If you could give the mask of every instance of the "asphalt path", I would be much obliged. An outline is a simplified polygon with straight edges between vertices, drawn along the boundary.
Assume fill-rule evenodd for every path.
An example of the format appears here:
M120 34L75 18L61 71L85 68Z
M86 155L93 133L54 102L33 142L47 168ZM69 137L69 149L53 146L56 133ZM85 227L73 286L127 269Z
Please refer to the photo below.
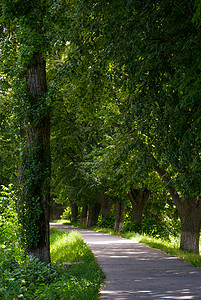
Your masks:
M107 300L156 299L201 299L201 269L191 266L177 258L164 253L158 250L150 248L146 245L119 237L96 232L89 230L77 228L71 226L53 223L49 223L51 227L56 227L62 230L78 230L82 235L84 240L91 249L96 257L99 264L106 276L106 279L102 290L100 293L100 300Z

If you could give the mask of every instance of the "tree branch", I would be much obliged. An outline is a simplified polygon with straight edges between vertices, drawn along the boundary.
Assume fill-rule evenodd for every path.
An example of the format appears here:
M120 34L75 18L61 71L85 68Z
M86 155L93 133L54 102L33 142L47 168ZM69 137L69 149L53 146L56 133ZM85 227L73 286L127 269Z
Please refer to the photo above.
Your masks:
M158 166L159 164L155 157L152 154L152 159L153 159L155 163L154 167L155 171L159 174L160 177L163 181L168 189L169 192L177 208L180 203L181 198L180 198L179 194L175 191L174 187L170 184L172 180L171 177L167 176L166 171L162 168Z

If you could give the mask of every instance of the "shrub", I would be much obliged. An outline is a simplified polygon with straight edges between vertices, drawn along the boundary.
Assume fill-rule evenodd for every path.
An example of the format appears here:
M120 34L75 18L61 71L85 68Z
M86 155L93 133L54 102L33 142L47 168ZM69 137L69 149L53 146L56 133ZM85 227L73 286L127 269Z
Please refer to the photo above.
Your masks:
M3 263L0 266L1 273L0 276L0 299L17 299L21 298L30 299L35 299L34 294L38 294L38 291L42 289L48 284L54 281L55 278L58 278L59 274L61 274L63 270L56 264L52 265L48 265L40 261L36 258L32 257L30 258L26 258L22 265L11 258L4 259Z
M7 256L14 256L17 261L21 260L21 257L25 256L24 255L24 253L22 249L20 244L20 240L18 235L19 231L19 227L16 208L16 197L11 185L7 187L2 186L2 190L0 194L0 260L2 261L3 258L2 255L6 257Z
M106 218L102 218L102 216L99 217L97 225L98 227L109 228L113 229L114 227L115 219L114 215L112 215Z
M71 220L71 208L70 207L66 207L62 215L61 214L61 219L67 220Z
M16 260L15 255L11 254L9 249L4 249L0 263L0 299L5 300L10 300L23 298L27 300L44 299L44 300L48 299L55 300L59 299L90 300L97 298L98 292L103 279L103 274L95 260L94 256L89 248L82 239L80 234L74 231L73 233L64 232L53 229L50 236L51 242L51 256L54 263L50 264L46 264L33 257L24 257L24 261L18 262ZM61 263L64 262L80 262L66 267Z
M14 193L11 186L8 188L3 187L0 197L0 299L5 300L24 299L28 300L43 299L49 299L53 300L62 299L73 299L78 300L83 299L88 300L97 298L98 292L103 279L103 274L96 262L92 252L82 239L78 232L67 233L52 228L50 237L51 243L51 252L52 264L48 264L41 262L36 258L27 256L23 250L18 238L19 228L18 220L15 205L16 201ZM63 266L62 262L80 262L67 268Z

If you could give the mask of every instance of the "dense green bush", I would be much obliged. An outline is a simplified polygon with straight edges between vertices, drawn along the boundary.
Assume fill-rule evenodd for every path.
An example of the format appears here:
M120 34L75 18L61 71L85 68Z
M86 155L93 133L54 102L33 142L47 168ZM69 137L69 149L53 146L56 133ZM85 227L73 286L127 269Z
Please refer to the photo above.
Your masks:
M59 276L62 272L61 268L57 265L47 265L35 258L26 258L22 265L18 263L12 258L10 257L5 258L4 256L4 260L0 263L0 271L1 269L0 278L0 299L18 299L22 298L29 299L37 299L37 297L40 293L41 290L44 290L45 286L53 282L55 278L59 278Z
M0 201L0 260L2 261L4 256L5 257L10 256L15 258L16 261L19 261L23 255L24 254L20 244L20 240L18 235L19 231L19 227L16 209L16 197L11 185L8 187L1 186Z
M110 214L112 215L106 218L102 218L102 216L99 217L97 225L98 227L109 228L113 229L114 228L115 218L114 214Z
M7 188L3 187L0 197L0 299L5 300L24 299L28 300L43 299L48 299L55 300L60 299L85 300L96 299L103 279L103 274L96 261L90 249L83 241L81 237L77 232L68 233L52 229L50 237L51 243L51 254L52 264L46 264L33 257L28 257L22 248L18 238L19 227L16 209L15 205L16 201L14 194L11 187ZM65 262L75 262L77 263L66 267L62 263Z
M53 300L62 299L88 300L96 299L103 279L103 274L90 250L77 234L69 234L59 232L57 238L53 237L53 241L52 245L53 249L52 260L55 261L56 259L61 262L59 263L46 264L33 257L34 258L26 258L23 263L19 264L14 257L9 256L5 256L0 264L0 299L6 299L10 300L23 298L28 300L43 299L49 299ZM74 264L65 266L61 263L67 259L72 262L78 262ZM60 242L62 239L65 240L61 247ZM65 256L65 251L66 249L67 256ZM59 254L61 249L61 257ZM66 235L69 238L66 240Z

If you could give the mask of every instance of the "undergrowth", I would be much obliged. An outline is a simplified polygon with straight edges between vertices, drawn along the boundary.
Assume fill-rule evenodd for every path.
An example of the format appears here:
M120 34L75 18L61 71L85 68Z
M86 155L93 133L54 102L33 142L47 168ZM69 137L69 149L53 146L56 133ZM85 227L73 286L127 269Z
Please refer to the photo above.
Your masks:
M13 255L7 255L6 252L1 256L0 271L0 299L7 299L11 300L16 299L49 299L53 300L59 299L86 300L91 299L96 299L100 289L104 276L88 246L84 243L79 233L75 231L71 233L55 231L55 228L50 236L51 242L51 258L53 263L51 265L47 265L35 258L26 258L24 262L17 263ZM66 265L61 264L64 262L70 263Z
M21 247L18 237L18 225L14 202L15 201L13 193L10 189L4 189L0 196L0 288L0 299L5 300L15 300L19 299L34 300L40 299L63 300L93 300L97 299L100 288L103 281L104 275L97 263L93 254L90 249L83 241L80 234L75 231L71 233L59 231L58 229L50 229L51 253L51 258L52 264L46 264L33 257L28 257Z

